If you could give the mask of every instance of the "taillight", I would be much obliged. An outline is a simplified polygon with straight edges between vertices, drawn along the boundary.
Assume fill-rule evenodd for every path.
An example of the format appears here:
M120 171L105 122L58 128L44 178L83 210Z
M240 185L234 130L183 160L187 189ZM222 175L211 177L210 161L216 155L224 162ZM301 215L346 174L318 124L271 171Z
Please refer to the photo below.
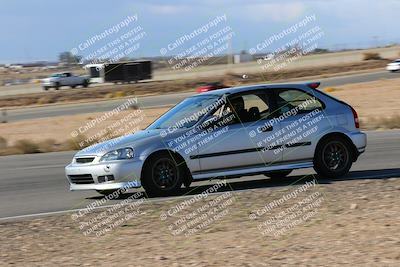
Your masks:
M354 108L350 106L350 107L352 111L355 125L356 128L360 128L358 115Z

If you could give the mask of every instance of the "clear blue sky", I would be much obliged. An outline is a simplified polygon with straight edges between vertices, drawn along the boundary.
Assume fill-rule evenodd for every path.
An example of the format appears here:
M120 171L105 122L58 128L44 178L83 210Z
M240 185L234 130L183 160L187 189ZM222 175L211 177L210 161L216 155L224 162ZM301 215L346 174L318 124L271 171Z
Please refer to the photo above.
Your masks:
M336 45L348 44L352 46L369 45L379 42L381 44L391 41L400 42L398 26L400 10L400 0L390 0L369 1L361 0L315 0L301 1L279 0L202 0L198 1L184 0L149 0L145 1L123 0L95 0L91 1L75 0L62 1L54 0L0 0L0 62L23 62L37 60L56 60L59 53L70 50L88 38L119 22L127 16L137 14L139 18L137 24L143 27L147 34L135 56L153 56L160 55L160 49L183 34L188 33L207 22L215 16L226 14L228 19L227 23L236 33L231 45L235 51L251 47L269 36L289 26L308 15L317 14L317 24L326 32L319 45L332 48Z

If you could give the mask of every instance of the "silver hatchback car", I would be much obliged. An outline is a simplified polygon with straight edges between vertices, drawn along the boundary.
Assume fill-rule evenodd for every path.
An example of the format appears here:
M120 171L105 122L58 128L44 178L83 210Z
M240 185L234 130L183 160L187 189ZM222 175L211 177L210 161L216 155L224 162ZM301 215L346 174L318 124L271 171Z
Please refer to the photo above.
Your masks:
M189 97L172 108L144 130L136 133L93 145L77 153L71 162L65 169L71 190L96 190L101 193L106 194L116 190L141 187L150 195L170 195L184 186L189 187L192 181L219 178L229 178L263 174L273 179L286 177L294 169L313 167L321 177L338 177L347 174L352 165L366 149L366 134L360 131L357 113L351 106L317 89L319 82L305 84L274 84L247 86L216 90Z

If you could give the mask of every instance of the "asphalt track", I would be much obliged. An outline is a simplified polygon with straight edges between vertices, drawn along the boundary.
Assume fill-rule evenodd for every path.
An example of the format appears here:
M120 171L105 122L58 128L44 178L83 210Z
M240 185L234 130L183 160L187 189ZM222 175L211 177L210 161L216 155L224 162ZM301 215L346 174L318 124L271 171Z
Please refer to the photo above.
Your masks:
M72 115L99 112L105 112L111 110L125 102L124 98L117 100L112 100L74 104L60 104L42 107L19 108L11 110L7 110L7 121L10 122L30 119L52 117L67 115ZM382 79L392 79L400 77L400 73L392 73L384 71L362 74L357 74L320 79L321 83L321 88L325 87L338 86L347 84L374 81ZM187 97L194 94L194 92L190 92L188 93L179 93L154 96L138 97L138 103L141 108L160 107L173 105ZM0 119L3 120L1 113L0 115Z
M0 222L33 217L49 214L66 213L68 210L82 208L97 199L102 198L95 191L75 192L70 192L68 183L64 175L64 168L70 161L74 152L59 152L53 153L26 155L20 155L0 157ZM350 173L340 180L361 179L385 179L393 177L400 177L400 130L393 131L380 131L368 132L368 145L366 151L353 166ZM279 182L271 182L263 176L255 176L229 180L231 186L221 189L238 191L245 190L272 190L284 186L288 186L305 175L315 173L311 168L293 172L291 176ZM199 193L208 188L209 184L216 183L213 181L192 183L193 191L182 198L188 197L192 194ZM319 183L329 183L333 185L338 182L317 177ZM152 201L164 201L183 196L150 199ZM108 204L114 204L122 200L111 200Z

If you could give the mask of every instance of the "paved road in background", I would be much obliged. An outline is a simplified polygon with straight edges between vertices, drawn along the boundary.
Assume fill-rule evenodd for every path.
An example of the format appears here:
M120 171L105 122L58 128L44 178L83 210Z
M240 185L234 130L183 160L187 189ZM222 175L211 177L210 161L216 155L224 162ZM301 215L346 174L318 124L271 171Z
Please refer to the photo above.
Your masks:
M286 70L297 70L307 68L315 68L322 67L343 65L363 62L364 54L368 52L377 53L383 58L392 59L397 58L398 54L399 46L391 46L391 47L367 49L318 54L312 54L303 56L292 62L288 66L284 66ZM174 69L172 65L164 69L156 69L153 73L153 81L187 79L195 79L207 77L221 76L229 72L235 73L240 75L256 73L260 72L262 66L255 61L254 61L237 64L222 64L198 66L190 71L187 71L183 68L179 70ZM44 92L39 84L28 84L26 85L0 86L0 96ZM102 86L102 84L96 84L95 86Z
M116 107L127 100L120 99L118 100L112 100L75 104L55 105L44 107L36 107L8 110L7 115L7 120L10 122L36 118L54 117L56 116L81 114L97 112L106 112ZM381 72L363 74L358 74L321 79L321 88L325 87L345 85L347 84L374 81L382 79L387 79L400 78L400 73L392 73L383 71ZM194 94L194 92L187 93L178 93L155 96L139 97L139 105L143 108L167 106L175 104L187 97ZM0 118L2 120L1 113Z
M39 118L54 117L68 115L86 114L96 112L105 112L113 109L127 101L126 99L120 99L116 100L109 100L92 102L75 104L66 104L54 105L43 107L35 107L10 110L7 111L7 121L9 122L25 120ZM138 105L142 108L159 107L172 105L177 103L187 97L194 94L190 91L189 93L169 94L154 96L138 97Z
M94 191L70 192L68 183L64 175L64 168L71 160L74 152L58 152L52 153L29 155L21 155L0 157L0 167L1 171L0 180L0 222L5 220L5 217L51 212L63 211L72 209L81 208L99 198L98 194ZM353 166L349 175L343 179L383 179L393 177L400 177L400 131L368 132L368 145L366 151ZM273 183L262 176L245 177L229 180L234 190L246 190L250 189L265 190L270 190L291 184L303 175L314 173L312 169L294 171L292 175L278 183ZM198 193L206 189L208 184L216 183L207 181L192 183L192 188L199 186ZM166 198L152 199L152 201L166 201L172 198ZM335 181L326 181L319 178L319 183L335 183ZM109 204L114 204L123 200L112 200Z

